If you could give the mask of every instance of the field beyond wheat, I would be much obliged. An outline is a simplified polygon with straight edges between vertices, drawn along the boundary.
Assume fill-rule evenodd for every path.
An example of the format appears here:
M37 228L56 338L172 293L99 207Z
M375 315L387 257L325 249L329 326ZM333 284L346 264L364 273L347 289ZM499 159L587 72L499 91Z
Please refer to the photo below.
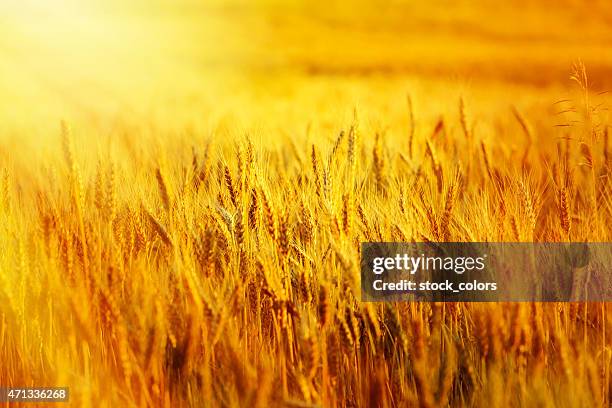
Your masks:
M608 242L612 238L611 119L607 109L612 15L603 1L585 7L568 0L552 10L546 1L515 1L492 7L485 1L435 5L356 2L193 1L78 4L69 0L31 1L1 5L0 72L0 246L0 386L70 387L70 406L89 407L609 407L612 402L612 317L609 303L361 303L359 243L370 241ZM575 290L592 283L575 277ZM576 21L587 22L576 32Z

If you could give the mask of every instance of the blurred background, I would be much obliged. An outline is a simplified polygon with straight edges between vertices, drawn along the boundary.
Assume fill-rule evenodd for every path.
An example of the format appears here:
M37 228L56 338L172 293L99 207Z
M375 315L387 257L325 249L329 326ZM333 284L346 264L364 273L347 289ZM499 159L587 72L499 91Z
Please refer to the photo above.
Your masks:
M144 123L174 130L187 128L282 129L294 132L287 120L321 127L339 116L349 117L354 106L368 106L384 120L386 115L403 114L405 94L411 93L416 101L416 112L422 115L444 111L446 102L455 107L459 95L481 101L476 109L483 113L512 103L517 105L550 104L563 97L563 88L568 86L571 63L580 58L586 65L593 90L606 91L612 76L612 9L606 1L550 0L474 1L405 1L207 0L134 0L127 2L112 0L3 0L0 4L0 141L27 132L39 136L55 130L61 117L84 129L92 127L103 133L128 125L140 126Z

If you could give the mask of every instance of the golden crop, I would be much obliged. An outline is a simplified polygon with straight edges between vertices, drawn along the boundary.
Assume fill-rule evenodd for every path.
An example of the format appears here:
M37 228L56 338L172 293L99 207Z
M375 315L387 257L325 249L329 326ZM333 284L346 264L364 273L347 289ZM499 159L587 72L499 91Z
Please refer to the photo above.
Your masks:
M0 146L0 386L69 386L72 406L225 406L532 407L603 407L611 405L612 321L608 303L364 303L360 301L359 244L365 241L607 241L611 240L610 120L605 107L606 95L590 82L584 65L565 66L572 77L550 88L526 74L517 83L494 82L471 91L449 79L431 79L433 58L421 49L422 64L408 75L397 44L378 45L379 55L400 55L387 71L379 67L387 60L360 59L355 45L348 44L346 59L324 63L334 48L315 37L311 52L287 46L286 63L268 73L255 62L250 77L212 71L205 86L189 71L156 59L150 72L136 56L124 72L107 60L112 79L52 97L28 86L15 67L4 68L17 81L0 80L0 88L14 91L16 107L2 103L7 129ZM50 90L76 87L57 61L35 66L28 55L8 54L35 72L49 72ZM298 15L315 12L306 7L286 16L296 27L278 26L279 32L308 33ZM178 45L177 55L194 55L197 39L164 27L190 43ZM168 50L158 45L134 51L157 58ZM122 96L126 109L118 114L107 93ZM185 11L185 32L198 33L191 14ZM156 79L163 79L157 100L151 90ZM102 66L91 68L95 79L104 77ZM576 277L576 287L598 284ZM487 53L475 46L468 53L481 56ZM354 18L357 34L366 19ZM306 48L306 39L286 39ZM232 67L240 58L228 51ZM449 51L448 61L463 60ZM86 50L74 38L73 49ZM7 119L17 109L20 120ZM384 13L383 21L400 24ZM57 99L70 108L48 103ZM594 44L588 56L601 51Z

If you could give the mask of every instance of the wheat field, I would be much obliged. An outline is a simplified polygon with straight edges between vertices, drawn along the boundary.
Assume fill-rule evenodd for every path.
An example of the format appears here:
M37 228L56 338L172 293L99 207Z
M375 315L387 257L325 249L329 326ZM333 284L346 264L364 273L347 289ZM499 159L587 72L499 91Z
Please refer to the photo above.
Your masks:
M68 0L32 1L2 5L1 73L0 198L0 386L69 386L71 407L607 407L612 405L612 317L609 303L361 303L359 255L361 241L547 242L608 242L612 237L612 186L609 178L612 122L606 107L612 33L605 21L612 16L604 1L585 6L569 1L552 11L546 1L515 1L497 10L485 1L416 6L405 2L374 5L370 2L196 2L98 2L89 8ZM576 17L588 22L579 34L572 29ZM524 11L522 32L512 23Z

